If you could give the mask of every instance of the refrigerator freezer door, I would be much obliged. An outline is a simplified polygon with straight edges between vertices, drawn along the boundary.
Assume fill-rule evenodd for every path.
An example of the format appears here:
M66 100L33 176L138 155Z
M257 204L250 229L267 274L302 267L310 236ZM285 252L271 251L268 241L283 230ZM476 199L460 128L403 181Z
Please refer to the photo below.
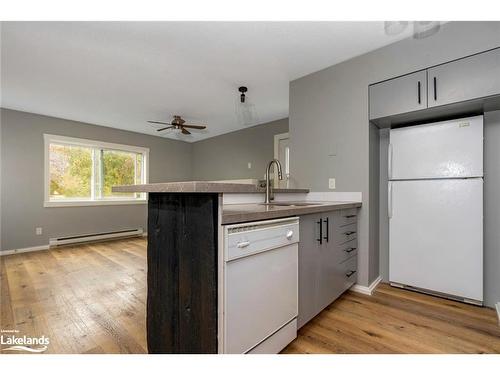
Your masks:
M458 120L394 129L390 131L389 164L389 179L393 180L408 179L436 178L483 177L483 115Z
M391 182L389 200L391 204L390 233L390 281L406 285L479 301L483 301L483 178L466 179L399 181Z

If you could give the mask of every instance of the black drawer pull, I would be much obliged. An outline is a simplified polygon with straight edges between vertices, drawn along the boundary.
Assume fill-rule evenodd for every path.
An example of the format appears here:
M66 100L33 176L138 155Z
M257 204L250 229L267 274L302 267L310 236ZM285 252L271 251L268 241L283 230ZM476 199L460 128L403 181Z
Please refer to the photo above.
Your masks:
M346 277L348 277L348 278L352 276L352 275L356 273L356 271L350 271L346 273Z
M357 216L358 215L347 215L343 217L347 218L353 218Z
M328 217L324 219L324 221L326 225L326 235L327 236L323 237L326 241L328 244L329 240L329 219Z
M434 96L434 100L437 101L437 80L435 76L433 79L433 88Z
M345 252L349 253L357 249L358 248L352 247L350 248L348 248L344 250Z
M418 104L421 104L421 83L422 82L418 81Z
M323 238L323 233L322 229L323 225L322 226L323 222L323 220L321 217L320 220L317 222L315 223L319 224L319 238L316 240L321 244L322 244Z
M343 233L347 236L351 235L356 233L356 231L350 231Z

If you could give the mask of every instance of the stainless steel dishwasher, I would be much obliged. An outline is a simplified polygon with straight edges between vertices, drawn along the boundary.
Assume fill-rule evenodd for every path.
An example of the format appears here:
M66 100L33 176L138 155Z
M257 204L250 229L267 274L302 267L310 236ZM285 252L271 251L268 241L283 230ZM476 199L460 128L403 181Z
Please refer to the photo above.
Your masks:
M298 262L299 218L288 218L224 226L224 266L223 349L223 353L277 353L295 338L297 333L298 291Z

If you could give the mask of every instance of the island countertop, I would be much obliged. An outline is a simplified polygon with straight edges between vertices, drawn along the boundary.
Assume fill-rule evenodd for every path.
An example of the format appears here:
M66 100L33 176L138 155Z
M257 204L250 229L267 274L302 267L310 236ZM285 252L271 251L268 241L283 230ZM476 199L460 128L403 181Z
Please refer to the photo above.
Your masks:
M295 202L298 205L280 205L285 202L277 202L269 205L256 203L246 204L227 204L223 205L222 214L222 225L256 221L274 219L292 216L297 216L343 209L356 208L361 207L361 202L355 201L331 201L329 202ZM286 202L293 204L294 202ZM308 205L303 205L305 203Z
M156 183L132 185L114 186L112 189L113 192L136 192L159 193L264 193L266 188L261 188L253 184L234 183L206 181L185 181L183 182L176 182ZM308 193L310 189L305 189L273 188L273 192L278 193Z

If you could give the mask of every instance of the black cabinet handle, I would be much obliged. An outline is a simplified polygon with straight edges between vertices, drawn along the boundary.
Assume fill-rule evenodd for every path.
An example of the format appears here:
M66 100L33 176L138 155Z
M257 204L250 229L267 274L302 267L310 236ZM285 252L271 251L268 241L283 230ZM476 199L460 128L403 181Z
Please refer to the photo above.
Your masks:
M349 231L347 232L343 233L348 236L356 233L356 231Z
M356 271L350 271L346 273L346 277L348 277L348 278L352 276L352 275L356 273Z
M437 80L435 76L433 79L433 84L434 96L434 100L437 101Z
M350 247L352 248L348 248L344 250L345 252L349 253L357 249L354 247Z
M421 83L422 82L418 81L418 104L421 104Z
M343 217L347 218L352 218L358 216L356 215L347 215Z
M326 225L326 236L322 238L326 240L326 242L329 242L329 219L328 217L324 219L324 221Z
M323 224L322 226L323 222L323 220L321 217L320 220L316 223L319 224L319 238L316 240L321 244L322 244L323 238L323 229L322 231Z

